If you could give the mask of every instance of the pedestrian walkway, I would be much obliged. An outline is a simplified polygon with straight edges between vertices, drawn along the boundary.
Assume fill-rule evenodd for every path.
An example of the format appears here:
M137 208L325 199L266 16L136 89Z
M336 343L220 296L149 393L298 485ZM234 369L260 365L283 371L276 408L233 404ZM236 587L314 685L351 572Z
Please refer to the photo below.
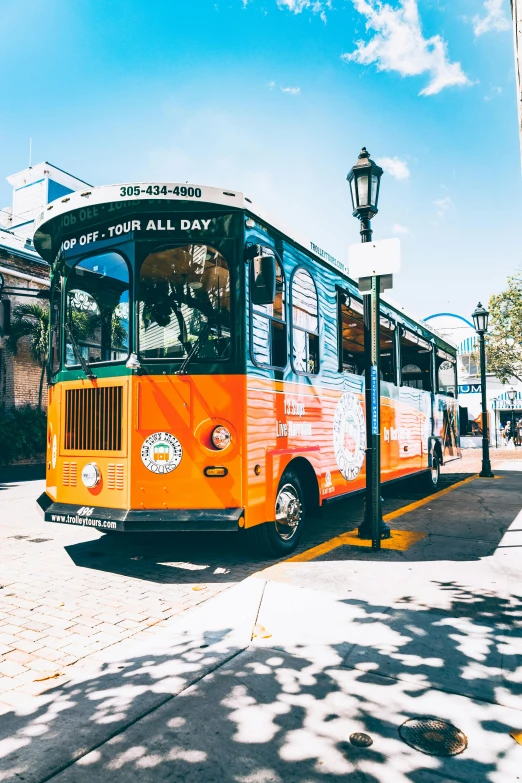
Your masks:
M311 559L289 560L261 570L198 607L169 620L156 635L129 638L68 667L66 679L7 711L0 720L1 781L81 783L97 779L120 783L128 780L261 783L306 783L341 780L357 783L513 783L522 778L522 748L513 737L522 732L522 581L519 557L522 546L522 484L520 475L505 470L494 479L476 478L393 519L399 530L422 534L408 548L374 551L345 541ZM404 743L398 729L410 718L433 718L453 723L464 735L464 752L450 757L426 755ZM374 744L358 748L349 741L354 732L366 732Z
M174 617L200 604L270 564L271 560L255 560L240 534L211 534L106 536L93 529L67 525L45 523L37 513L35 499L43 489L43 481L29 481L17 484L0 484L0 709L16 705L25 694L33 694L41 688L41 682L74 664L125 639L160 632L163 625ZM362 499L360 495L326 507L319 517L310 520L298 551L305 551L332 539L339 533L357 528L362 515ZM385 489L385 511L392 514L412 502L421 502L424 496L415 481L407 481ZM447 488L459 480L458 475L451 474L442 478Z

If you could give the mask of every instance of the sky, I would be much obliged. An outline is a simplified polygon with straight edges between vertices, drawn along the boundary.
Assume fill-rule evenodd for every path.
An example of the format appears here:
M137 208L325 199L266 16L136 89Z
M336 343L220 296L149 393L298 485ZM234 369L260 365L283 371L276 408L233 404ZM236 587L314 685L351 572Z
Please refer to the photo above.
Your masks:
M395 277L392 297L420 317L447 310L469 317L476 305L504 287L507 275L522 267L520 234L522 193L511 20L508 0L146 0L23 0L2 0L0 66L3 79L0 131L0 205L10 204L11 192L3 177L27 167L30 137L33 163L46 160L95 185L142 181L181 181L242 191L279 222L340 258L346 259L348 244L359 241L358 222L352 217L347 175L363 145L384 169L378 215L373 219L374 239L401 237L402 269Z

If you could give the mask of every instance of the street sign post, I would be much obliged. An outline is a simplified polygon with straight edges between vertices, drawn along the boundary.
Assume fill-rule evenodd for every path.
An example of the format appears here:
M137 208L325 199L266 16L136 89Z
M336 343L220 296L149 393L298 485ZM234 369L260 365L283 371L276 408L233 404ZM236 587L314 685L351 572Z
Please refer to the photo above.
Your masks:
M380 294L393 286L393 273L400 271L400 242L397 238L376 242L370 241L350 246L348 255L350 275L359 281L359 289L364 295L365 356L366 372L367 449L366 458L367 487L364 519L359 531L359 538L372 538L372 549L380 550L382 539L389 538L391 534L389 527L383 522L380 486L381 460L380 453L381 426L380 417Z

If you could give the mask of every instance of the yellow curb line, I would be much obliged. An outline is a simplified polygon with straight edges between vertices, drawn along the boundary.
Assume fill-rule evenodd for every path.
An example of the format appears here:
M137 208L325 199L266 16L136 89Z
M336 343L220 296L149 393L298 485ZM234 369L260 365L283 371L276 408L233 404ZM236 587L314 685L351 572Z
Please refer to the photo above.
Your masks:
M344 545L371 546L371 542L358 539L356 531L349 531L333 538L317 546L313 547L282 562L308 562L337 548ZM385 523L419 508L449 493L455 489L463 486L478 478L478 473L440 491L388 514L383 517ZM397 534L413 533L412 531L393 531L391 539L381 541L381 548L404 550L417 541L412 541L408 546L393 546L393 536ZM427 533L414 533L418 537L417 540L424 537Z
M471 482L480 476L476 474L469 477L427 497L399 509L384 516L383 518L385 522L390 521L425 505L440 497L447 495L455 489Z

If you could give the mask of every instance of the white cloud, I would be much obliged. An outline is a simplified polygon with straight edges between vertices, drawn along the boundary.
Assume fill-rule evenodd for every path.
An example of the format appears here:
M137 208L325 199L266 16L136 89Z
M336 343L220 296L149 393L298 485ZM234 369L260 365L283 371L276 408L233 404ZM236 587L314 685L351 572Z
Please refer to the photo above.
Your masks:
M489 101L498 96L502 93L502 88L500 87L493 87L491 91L491 94L483 96L485 101Z
M325 24L326 22L326 10L332 9L331 0L277 0L277 3L280 8L286 8L292 12L298 14L305 10L310 10L314 13L318 13Z
M395 235L403 235L411 233L409 228L396 223L395 225L394 223L392 230Z
M394 157L383 157L376 160L377 164L383 168L385 172L399 180L404 180L410 178L410 171L406 162L396 156Z
M511 29L511 23L506 14L506 5L505 0L485 0L484 5L484 9L486 13L485 17L476 16L473 18L474 32L477 37L483 34L494 30L498 32L505 31Z
M281 87L281 91L284 93L288 93L294 95L296 95L300 93L300 87Z
M427 86L421 90L420 95L433 95L450 86L463 86L471 83L463 71L459 62L451 62L448 57L446 42L438 34L427 39L423 36L420 17L416 0L399 0L401 7L395 8L379 0L353 0L355 7L367 19L366 28L375 32L369 42L358 41L356 51L341 55L344 60L357 62L364 65L375 64L379 70L395 71L404 76L429 75L430 80Z
M267 87L271 90L273 90L275 88L276 84L274 81L269 81L271 82L267 83Z
M454 209L454 203L450 196L447 196L443 198L436 200L433 202L437 209L437 218L443 218L447 212Z
M314 13L318 13L326 9L331 9L331 0L277 0L278 6L282 8L286 7L291 11L296 14L300 13L304 10L311 9Z

